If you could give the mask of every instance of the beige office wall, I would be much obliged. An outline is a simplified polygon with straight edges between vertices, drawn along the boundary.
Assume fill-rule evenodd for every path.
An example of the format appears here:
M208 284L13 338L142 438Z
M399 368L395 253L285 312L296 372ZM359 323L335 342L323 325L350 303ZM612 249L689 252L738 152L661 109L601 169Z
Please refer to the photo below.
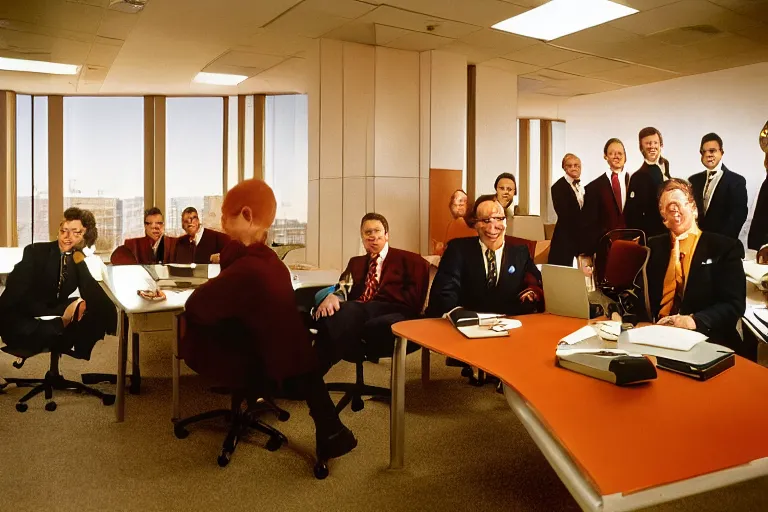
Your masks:
M758 144L758 133L768 119L768 62L754 65L677 79L610 92L573 98L565 103L563 112L566 123L566 149L582 158L583 178L589 181L608 169L602 154L604 144L610 137L619 137L625 144L628 155L626 169L634 172L642 163L642 156L639 150L637 136L639 130L646 126L655 126L662 132L664 143L662 154L669 159L672 176L686 178L703 169L698 151L701 137L709 132L716 132L722 137L724 145L723 163L730 169L746 177L749 198L750 214L742 232L744 239L750 222L755 199L765 175L763 164L764 155Z
M16 221L16 100L16 94L8 91L0 91L0 247L12 247L18 245L15 221Z
M520 92L518 96L517 117L520 118L558 120L562 120L564 105L568 98L565 98L542 94Z
M430 168L466 170L467 74L467 56L431 50L431 71L430 82L431 99L430 132L431 137L430 152Z
M515 173L517 152L517 76L505 71L480 64L477 68L476 89L476 137L475 141L476 153L475 190L476 195L493 192L493 184L497 175L503 172Z

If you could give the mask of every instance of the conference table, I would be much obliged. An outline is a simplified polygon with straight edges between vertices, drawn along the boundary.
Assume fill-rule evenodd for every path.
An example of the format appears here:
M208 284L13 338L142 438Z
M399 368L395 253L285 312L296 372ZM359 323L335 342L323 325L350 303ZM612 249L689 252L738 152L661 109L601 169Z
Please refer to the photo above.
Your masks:
M115 412L116 422L123 422L125 417L125 389L128 340L133 340L133 336L142 332L171 331L173 361L172 366L173 383L172 420L179 419L179 392L180 360L178 356L178 341L177 324L174 315L183 312L185 304L194 289L163 289L167 299L158 301L146 300L137 294L138 290L156 289L156 282L142 265L105 266L101 283L103 288L118 310L117 336L118 340L118 361ZM293 290L328 286L338 282L339 271L331 270L300 270L291 272ZM214 278L220 271L219 265L210 264L208 268L208 278ZM138 354L134 350L134 375L138 372Z
M446 319L423 319L397 323L392 327L396 340L393 356L390 426L390 469L404 467L405 410L404 406L406 341L410 340L428 349L460 360L501 378L508 404L583 510L619 511L636 509L721 487L768 474L768 370L738 355L735 366L705 383L660 369L656 381L631 387L621 387L554 366L557 341L588 323L584 320L543 314L521 316L522 327L509 331L509 337L466 339Z

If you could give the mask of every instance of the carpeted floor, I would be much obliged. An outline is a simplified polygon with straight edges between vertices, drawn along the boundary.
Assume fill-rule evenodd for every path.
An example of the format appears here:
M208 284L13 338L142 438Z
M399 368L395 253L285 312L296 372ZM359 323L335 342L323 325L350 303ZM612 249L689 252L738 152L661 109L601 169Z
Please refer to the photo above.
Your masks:
M406 390L406 470L388 472L389 444L389 412L387 403L367 401L363 412L344 411L341 418L358 436L360 446L350 454L331 463L331 476L322 482L312 477L314 442L312 425L303 402L280 402L293 416L284 424L268 418L289 437L290 443L272 454L263 448L267 437L256 434L238 446L230 465L223 470L215 463L226 428L215 421L194 427L186 440L176 440L170 421L170 348L168 338L145 339L142 345L143 390L140 396L127 396L125 423L115 423L113 407L104 407L97 399L65 393L57 395L58 410L45 412L42 398L32 399L28 413L18 414L13 405L24 390L9 387L0 397L0 512L55 511L254 511L357 511L361 510L414 511L476 510L481 511L563 511L580 509L499 394L490 385L478 390L467 385L455 368L446 368L442 357L432 357L432 382L426 388L421 385L418 353L409 356ZM768 511L768 477L652 508L661 511ZM227 397L208 393L208 384L187 370L182 377L182 415L227 405ZM76 379L82 371L115 371L116 339L109 338L98 345L91 363L63 358L61 366L65 376ZM0 376L42 376L48 363L45 355L29 360L21 371L11 367L12 357L0 355ZM388 386L389 359L377 365L365 365L368 382ZM329 375L328 381L351 381L354 371L352 365L340 364Z

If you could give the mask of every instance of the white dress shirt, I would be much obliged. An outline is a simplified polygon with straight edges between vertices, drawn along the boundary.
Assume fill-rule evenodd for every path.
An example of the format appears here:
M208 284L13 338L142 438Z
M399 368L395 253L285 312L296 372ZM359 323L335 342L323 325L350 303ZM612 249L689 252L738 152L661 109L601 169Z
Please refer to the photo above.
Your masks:
M199 245L200 242L202 238L204 229L201 225L200 227L196 234L194 238L194 242L196 246Z
M495 250L496 268L496 282L497 284L499 279L500 273L500 267L502 259L504 248L505 243L503 243L499 248ZM484 264L486 276L487 279L489 269L488 268L488 261L486 257L486 250L488 249L482 241L478 239L481 249L482 257Z
M158 247L163 238L164 235L160 235L162 236L158 238L158 240L153 243L152 248L153 253L155 256L156 258L157 254Z
M704 203L704 213L706 213L708 209L715 190L723 174L722 167L722 162L720 162L713 170L705 169L705 182L703 195ZM710 174L714 174L710 183Z
M583 207L584 199L584 189L581 183L575 184L573 178L566 174L565 177L566 181L568 182L575 194L580 207L581 208Z
M626 203L627 187L625 181L627 175L626 171L623 170L617 173L620 186L621 194L621 208L623 212ZM609 169L606 174L610 184L612 177L613 171Z

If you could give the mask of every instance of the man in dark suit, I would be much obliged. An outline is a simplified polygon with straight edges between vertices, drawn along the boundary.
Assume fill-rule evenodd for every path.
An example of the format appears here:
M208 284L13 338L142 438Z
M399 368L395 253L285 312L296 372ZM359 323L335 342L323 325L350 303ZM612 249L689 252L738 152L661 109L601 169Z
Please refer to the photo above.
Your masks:
M343 358L347 360L359 360L362 356L361 338L365 337L366 342L373 344L385 342L391 335L390 325L399 321L417 317L422 312L429 282L429 265L420 255L388 246L389 226L385 217L376 213L368 213L362 218L360 230L366 255L351 257L339 281L352 281L351 287L345 296L343 291L327 295L315 311L315 318L318 322L318 336L316 344L320 352L323 363L328 368ZM366 323L376 318L375 331L366 331Z
M768 175L762 183L755 206L752 220L748 236L748 248L758 250L768 243ZM764 163L765 170L768 174L768 153L766 153Z
M428 316L438 317L458 306L479 312L488 312L515 315L530 313L541 309L543 301L543 292L541 288L541 275L531 259L528 248L522 245L513 245L510 237L505 237L506 223L504 209L493 195L479 196L472 210L472 218L479 237L458 238L449 242L432 285L427 312Z
M581 254L593 256L601 237L611 230L625 228L626 224L624 213L629 183L629 174L623 170L626 159L626 154L623 143L619 139L613 138L608 140L604 147L604 158L609 166L609 170L596 178L585 187L585 197L581 220L582 225L581 246Z
M654 320L661 325L668 325L698 331L708 336L711 341L739 350L741 341L736 326L745 310L746 292L746 280L742 264L744 250L738 241L718 234L700 230L696 224L698 210L691 185L684 180L672 178L663 185L659 202L659 209L669 233L652 237L648 243L651 253L647 268L650 308Z
M116 311L109 299L89 271L82 249L95 243L97 237L96 222L92 212L72 207L64 212L57 240L51 242L30 244L24 249L23 258L8 276L6 289L0 297L0 336L9 347L25 348L35 353L48 349L64 352L73 350L76 357L88 360L96 342L104 337L107 332L114 333L116 325ZM78 289L80 297L69 297Z
M568 153L563 158L562 165L565 175L553 184L551 188L551 194L554 208L557 215L557 222L555 226L550 248L548 263L566 266L573 266L574 260L579 254L579 241L581 225L581 212L584 202L584 189L580 181L581 169L581 160L575 155Z
M689 179L692 186L700 216L699 225L702 230L721 234L737 240L748 215L748 198L745 179L740 175L727 169L721 162L724 153L722 140L716 133L709 133L702 138L700 148L701 160L705 167L705 171L692 175Z
M155 206L145 211L144 215L145 237L126 239L124 245L117 248L113 253L111 259L111 264L153 264L172 263L175 250L176 238L164 236L164 219L161 210Z
M172 262L177 263L194 263L198 264L219 263L219 254L225 245L230 241L230 237L223 233L202 226L196 208L189 206L182 213L182 227L186 234L178 238L175 245L175 252Z
M639 146L644 158L642 166L631 176L625 212L627 227L643 230L648 238L666 232L658 211L657 193L662 184L671 177L669 171L669 162L661 156L663 141L660 131L653 127L645 127L639 133Z

